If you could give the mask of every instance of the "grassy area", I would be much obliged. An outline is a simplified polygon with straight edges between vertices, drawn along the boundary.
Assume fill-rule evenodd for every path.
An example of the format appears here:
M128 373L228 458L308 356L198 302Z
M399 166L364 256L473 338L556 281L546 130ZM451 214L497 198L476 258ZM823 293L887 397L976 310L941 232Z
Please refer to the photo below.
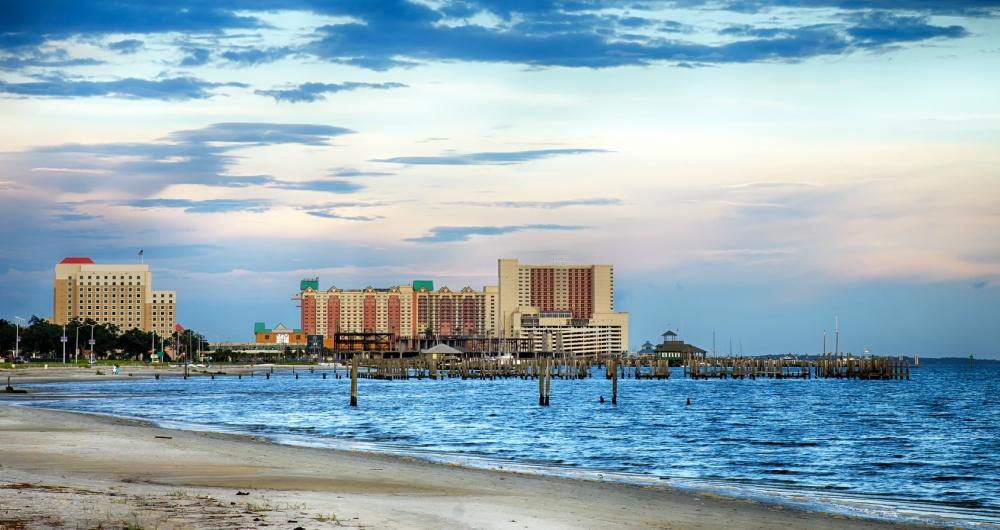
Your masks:
M43 368L47 365L50 368L67 367L72 367L88 369L92 367L88 362L81 360L77 362L70 361L65 364L58 361L52 362L42 362L30 361L26 363L17 363L15 366L10 363L0 363L0 368L7 369ZM154 364L130 360L99 360L92 366L112 366L116 364L122 367L137 367L168 368L167 363L158 363Z

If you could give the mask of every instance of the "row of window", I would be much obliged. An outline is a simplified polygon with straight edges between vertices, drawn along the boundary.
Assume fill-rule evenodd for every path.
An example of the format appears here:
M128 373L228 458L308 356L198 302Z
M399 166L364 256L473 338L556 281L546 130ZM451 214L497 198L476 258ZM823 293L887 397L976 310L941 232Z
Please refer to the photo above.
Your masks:
M119 291L123 293L126 292L126 288L122 287L121 289L115 287L109 288L91 287L87 287L85 292L110 292L115 293ZM78 293L84 293L84 287L78 287L77 290ZM71 295L74 289L70 288L66 291ZM127 290L129 293L133 292L133 288L129 287ZM141 289L135 289L135 291L139 292L139 295L141 295Z

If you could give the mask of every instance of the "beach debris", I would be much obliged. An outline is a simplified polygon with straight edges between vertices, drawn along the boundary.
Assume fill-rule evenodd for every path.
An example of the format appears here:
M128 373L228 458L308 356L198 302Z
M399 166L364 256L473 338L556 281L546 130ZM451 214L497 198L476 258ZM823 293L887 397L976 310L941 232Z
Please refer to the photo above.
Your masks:
M170 436L160 435L156 435L153 437L160 439L171 439L174 437Z
M237 491L236 495L241 496L251 495L250 494L249 492Z

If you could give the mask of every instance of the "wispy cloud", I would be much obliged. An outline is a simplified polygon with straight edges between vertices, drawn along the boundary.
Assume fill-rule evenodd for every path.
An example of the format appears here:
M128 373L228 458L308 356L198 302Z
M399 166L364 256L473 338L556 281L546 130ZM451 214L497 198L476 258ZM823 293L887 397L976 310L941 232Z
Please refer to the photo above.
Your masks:
M577 199L550 201L454 201L447 204L506 208L555 209L576 206L615 206L624 204L621 200L616 198L588 198L584 199Z
M494 226L441 226L431 228L430 234L424 236L406 239L405 241L427 243L438 243L468 241L472 236L495 236L518 232L533 230L560 231L573 231L588 228L584 226L551 224L526 224L522 225Z
M347 167L342 167L329 171L331 176L348 178L357 177L372 177L391 176L396 173L380 171L363 170Z
M275 181L271 183L271 187L293 190L304 190L320 192L339 193L349 193L360 190L363 186L356 183L340 180L311 180L309 181Z
M362 188L360 184L334 179L290 181L267 175L230 175L227 170L239 160L230 152L238 148L284 144L322 147L333 137L352 133L349 129L329 125L250 122L226 122L195 129L176 131L160 141L151 142L86 144L68 144L37 147L19 152L0 152L0 158L9 176L35 186L56 185L61 189L81 192L99 188L112 188L125 193L153 193L172 184L199 184L211 186L242 188L254 186L346 193ZM79 175L102 175L98 178L84 179Z
M283 101L295 103L300 102L311 102L324 100L326 94L363 89L383 90L408 87L404 84L393 82L376 83L358 82L330 83L323 83L311 82L289 88L265 90L256 90L255 94L273 97L277 101Z
M103 169L85 168L73 168L51 167L35 167L28 170L32 172L53 173L67 174L65 173L86 174L95 175L108 173L108 171Z
M215 124L198 129L179 131L170 134L167 139L187 143L206 143L210 142L267 145L286 143L294 143L306 145L323 145L332 137L353 133L350 129L335 126L312 124L291 124L248 122L230 122Z
M138 52L144 47L144 43L142 40L134 39L126 39L124 40L116 41L108 44L107 48L121 54L133 54Z
M260 213L268 210L271 205L271 201L264 199L221 199L199 200L177 199L137 199L126 202L127 206L138 208L179 208L188 213L210 213L245 212Z
M70 79L54 76L40 80L15 83L0 81L0 93L24 97L50 97L65 98L88 97L105 97L131 99L156 99L168 101L178 101L209 98L215 95L215 90L224 87L237 87L244 88L249 85L234 82L224 83L207 82L193 77L178 77L154 80L131 78L109 81L97 81Z
M487 0L433 3L398 1L386 6L367 3L306 0L295 3L297 9L347 21L320 26L311 42L279 46L241 45L220 49L216 57L239 66L258 65L293 56L308 56L379 71L431 61L461 61L522 64L537 67L602 68L660 63L693 65L765 62L795 62L817 57L848 54L866 50L888 50L910 43L966 37L968 31L959 25L937 26L928 15L992 16L999 11L995 0L956 0L952 2L851 0L688 0L658 4L637 4L629 15L622 16L619 1L506 3ZM270 26L262 18L288 5L270 1L248 5L222 4L196 5L186 0L164 0L155 4L132 4L109 0L85 0L80 8L67 13L44 2L29 2L0 18L0 48L38 45L37 34L52 38L154 33L220 34L228 30L255 30ZM820 18L805 24L768 25L723 28L710 41L678 38L696 31L717 31L662 18L664 9L712 9L764 14L773 9L809 11L810 19ZM209 56L203 47L181 59L184 66L204 65ZM491 25L480 22L483 17L494 20Z
M357 215L355 216L339 214L333 211L327 210L309 210L305 213L309 215L322 218L330 219L367 222L379 220L385 218L382 216L371 216Z
M203 48L184 48L185 55L181 61L179 66L187 67L200 66L206 64L210 59L210 50Z
M433 156L405 156L371 160L375 162L392 163L412 165L503 165L514 164L560 156L600 153L611 152L603 149L575 148L567 148L563 149L553 149L531 150L504 152L483 152L459 154L445 154Z
M279 47L263 49L253 48L245 48L233 50L228 50L220 54L221 58L241 66L250 66L273 62L289 56L295 53L295 48L287 47Z

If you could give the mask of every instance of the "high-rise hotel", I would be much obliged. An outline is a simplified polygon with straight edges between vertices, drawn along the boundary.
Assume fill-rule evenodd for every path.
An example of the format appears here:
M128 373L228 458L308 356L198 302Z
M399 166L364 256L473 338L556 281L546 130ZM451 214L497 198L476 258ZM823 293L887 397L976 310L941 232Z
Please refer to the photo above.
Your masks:
M499 259L499 282L500 328L506 336L530 338L535 351L565 351L580 354L597 354L618 353L627 350L628 326L628 313L614 311L614 273L612 265L533 265L521 264L515 259Z
M577 354L616 353L627 349L628 314L614 311L613 267L609 265L523 265L512 259L500 259L499 264L499 286L485 286L480 292L468 287L455 291L443 287L435 290L431 281L419 280L403 286L346 290L333 287L320 291L318 278L303 280L300 285L301 327L306 334L331 337L337 333L388 333L404 339L422 335L527 338L535 351L564 351Z
M152 274L146 264L97 264L87 257L67 257L55 266L53 323L63 325L74 319L83 320L90 319L96 322L113 324L124 330L136 328L146 331L152 331L162 336L173 334L176 324L176 293L172 291L157 291L152 289Z

